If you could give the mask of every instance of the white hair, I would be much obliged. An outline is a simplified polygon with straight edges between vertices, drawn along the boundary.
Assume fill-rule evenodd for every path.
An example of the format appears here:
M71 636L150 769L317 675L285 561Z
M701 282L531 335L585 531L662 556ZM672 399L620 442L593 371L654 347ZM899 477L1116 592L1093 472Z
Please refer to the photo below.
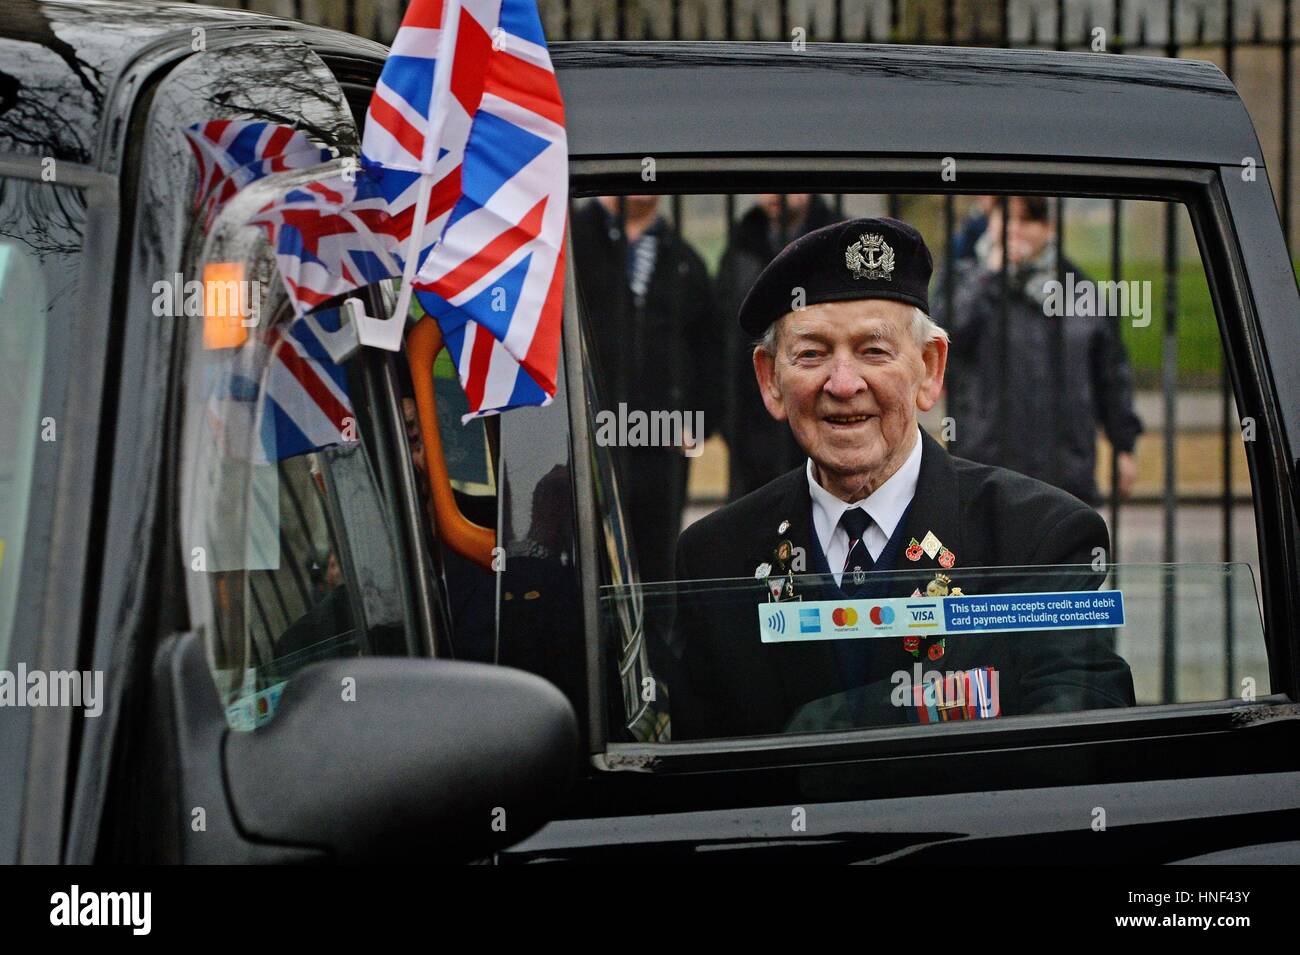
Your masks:
M926 345L935 340L949 341L949 334L920 308L913 305L912 310L911 331L918 348L924 349ZM775 357L779 327L788 315L793 313L788 314L770 324L761 338L754 343L754 347Z

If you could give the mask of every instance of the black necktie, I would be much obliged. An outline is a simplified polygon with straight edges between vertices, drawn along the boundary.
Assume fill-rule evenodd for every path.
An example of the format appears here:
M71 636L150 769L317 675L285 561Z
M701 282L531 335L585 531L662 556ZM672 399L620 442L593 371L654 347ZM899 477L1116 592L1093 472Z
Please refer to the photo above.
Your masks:
M842 571L842 575L854 570L870 571L874 569L874 562L865 543L864 535L873 522L869 514L861 508L855 507L843 512L839 522L849 535L850 547Z

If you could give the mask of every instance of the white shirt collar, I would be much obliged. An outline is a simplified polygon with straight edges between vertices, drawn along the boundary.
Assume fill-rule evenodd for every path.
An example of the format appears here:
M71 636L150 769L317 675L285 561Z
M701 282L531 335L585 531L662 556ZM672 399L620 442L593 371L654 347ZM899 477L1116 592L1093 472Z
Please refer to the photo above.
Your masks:
M824 555L830 560L833 550L847 552L847 532L840 531L844 547L832 548L832 539L837 531L842 514L851 507L862 507L875 523L870 533L875 532L877 547L871 547L873 560L889 540L914 496L917 486L922 455L922 442L918 427L917 439L908 457L895 473L868 497L856 502L846 503L821 486L816 480L812 459L808 460L806 471L812 505L813 524ZM840 566L831 560L832 571L837 571Z

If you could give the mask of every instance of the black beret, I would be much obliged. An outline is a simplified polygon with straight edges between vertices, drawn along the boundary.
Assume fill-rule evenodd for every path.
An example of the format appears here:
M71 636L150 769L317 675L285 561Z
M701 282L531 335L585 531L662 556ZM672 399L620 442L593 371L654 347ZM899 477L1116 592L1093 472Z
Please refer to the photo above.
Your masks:
M893 218L864 218L842 221L810 232L787 245L762 271L740 307L739 320L741 327L755 339L763 335L772 323L793 310L796 288L804 289L804 305L875 298L894 300L914 305L929 313L928 289L933 267L931 255L921 234L911 226Z

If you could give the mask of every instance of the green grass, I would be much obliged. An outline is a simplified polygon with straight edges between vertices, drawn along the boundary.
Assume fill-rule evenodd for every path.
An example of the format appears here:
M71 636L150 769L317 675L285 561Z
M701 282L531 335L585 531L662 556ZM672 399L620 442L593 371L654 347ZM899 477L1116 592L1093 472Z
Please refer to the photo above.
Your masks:
M1184 260L1179 267L1176 290L1177 342L1177 368L1180 385L1187 387L1209 386L1218 382L1221 371L1223 352L1219 329L1203 268L1200 262ZM1150 281L1150 326L1134 328L1131 320L1122 320L1122 334L1139 387L1156 387L1160 380L1165 330L1165 273L1162 259L1126 259L1122 272L1123 280ZM1096 281L1110 279L1109 261L1078 257L1073 261Z

